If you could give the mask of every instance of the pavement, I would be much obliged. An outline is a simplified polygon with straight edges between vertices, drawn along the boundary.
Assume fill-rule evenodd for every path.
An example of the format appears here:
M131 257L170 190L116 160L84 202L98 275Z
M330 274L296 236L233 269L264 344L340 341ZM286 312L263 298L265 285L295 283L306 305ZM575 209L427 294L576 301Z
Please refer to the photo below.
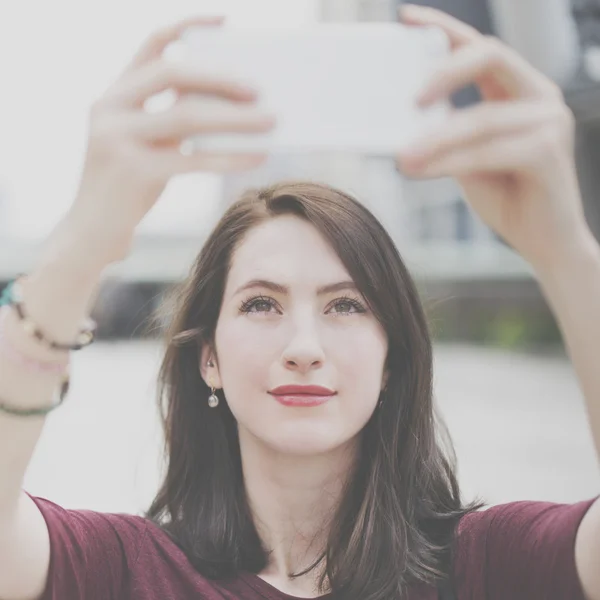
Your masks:
M546 500L556 502L574 502L596 496L600 491L600 469L586 418L584 403L571 364L563 358L522 355L472 346L440 345L435 348L435 387L438 406L448 425L457 453L459 479L466 499L478 497L491 504L520 500ZM139 513L149 506L161 478L161 435L156 408L154 380L160 360L160 347L155 341L110 342L99 342L74 357L71 393L62 407L49 416L25 478L25 489L69 508L83 508L111 512Z

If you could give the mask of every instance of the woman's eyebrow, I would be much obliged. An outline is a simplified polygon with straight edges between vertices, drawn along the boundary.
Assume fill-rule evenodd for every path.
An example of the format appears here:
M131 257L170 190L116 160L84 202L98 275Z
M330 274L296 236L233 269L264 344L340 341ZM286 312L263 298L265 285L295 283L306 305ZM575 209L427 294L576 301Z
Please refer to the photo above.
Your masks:
M253 279L240 286L236 291L234 295L236 295L248 289L255 288L266 288L283 295L289 294L289 289L287 286L271 281L263 279ZM317 294L322 295L342 290L349 290L358 291L355 283L351 280L347 280L321 286L317 290Z

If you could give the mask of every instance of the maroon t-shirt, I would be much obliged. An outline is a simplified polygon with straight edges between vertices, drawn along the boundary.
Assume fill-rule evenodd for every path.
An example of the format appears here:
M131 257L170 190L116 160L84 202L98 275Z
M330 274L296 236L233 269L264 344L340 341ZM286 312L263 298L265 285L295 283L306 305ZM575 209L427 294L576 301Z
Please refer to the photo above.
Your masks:
M45 499L33 497L48 524L51 544L51 558L48 582L42 600L299 600L283 593L253 574L243 573L232 582L211 581L195 571L184 554L159 527L143 517L83 510L67 510ZM471 513L461 520L457 534L457 550L454 567L455 589L458 600L584 600L574 561L574 544L578 526L593 500L572 504L559 504L544 502L514 502ZM410 600L436 600L438 590L421 584L411 589Z

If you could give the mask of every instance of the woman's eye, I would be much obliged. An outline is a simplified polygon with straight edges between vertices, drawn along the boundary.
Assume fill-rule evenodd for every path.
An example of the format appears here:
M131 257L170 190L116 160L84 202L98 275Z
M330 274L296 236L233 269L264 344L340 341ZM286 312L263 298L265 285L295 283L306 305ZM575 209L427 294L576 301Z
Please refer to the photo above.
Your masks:
M261 300L256 302L251 306L255 309L255 312L268 312L272 306L268 301Z
M343 299L336 302L333 307L335 312L338 314L361 313L365 312L364 308L356 301L349 299Z
M240 307L240 312L245 313L270 313L275 307L273 301L267 298L252 298L242 303ZM340 299L333 304L332 308L329 309L328 312L342 315L347 314L362 313L366 312L365 309L358 301L349 298L347 299Z
M272 307L273 309L273 303L267 299L260 298L256 298L243 303L240 310L245 313L260 313L269 312Z

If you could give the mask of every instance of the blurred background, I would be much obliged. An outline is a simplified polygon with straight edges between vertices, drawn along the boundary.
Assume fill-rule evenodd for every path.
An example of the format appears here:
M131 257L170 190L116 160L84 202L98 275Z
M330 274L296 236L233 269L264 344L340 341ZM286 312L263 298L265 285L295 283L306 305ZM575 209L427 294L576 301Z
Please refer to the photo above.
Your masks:
M160 478L160 435L154 403L154 379L160 359L160 331L146 326L169 287L184 277L211 227L244 188L293 176L325 181L354 194L380 218L397 244L420 287L436 343L436 394L457 448L460 478L467 497L480 494L489 504L526 498L571 502L598 494L600 476L580 393L553 318L527 265L473 215L453 180L407 181L396 171L392 157L348 154L273 156L253 172L223 176L200 174L177 178L141 225L129 258L109 271L92 316L99 322L99 341L74 359L72 392L65 406L50 417L27 476L27 489L67 506L133 512L148 506ZM159 4L132 0L92 2L25 0L5 6L0 24L0 69L4 78L0 100L0 288L34 262L39 245L70 204L76 190L84 150L89 106L118 75L143 38L160 24L196 13L223 14L238 25L300 26L320 21L395 21L399 0L179 0ZM600 169L600 0L429 0L415 3L436 6L475 26L482 32L499 36L560 84L577 120L576 159L589 224L600 236ZM468 87L453 98L459 108L478 101L477 90Z

